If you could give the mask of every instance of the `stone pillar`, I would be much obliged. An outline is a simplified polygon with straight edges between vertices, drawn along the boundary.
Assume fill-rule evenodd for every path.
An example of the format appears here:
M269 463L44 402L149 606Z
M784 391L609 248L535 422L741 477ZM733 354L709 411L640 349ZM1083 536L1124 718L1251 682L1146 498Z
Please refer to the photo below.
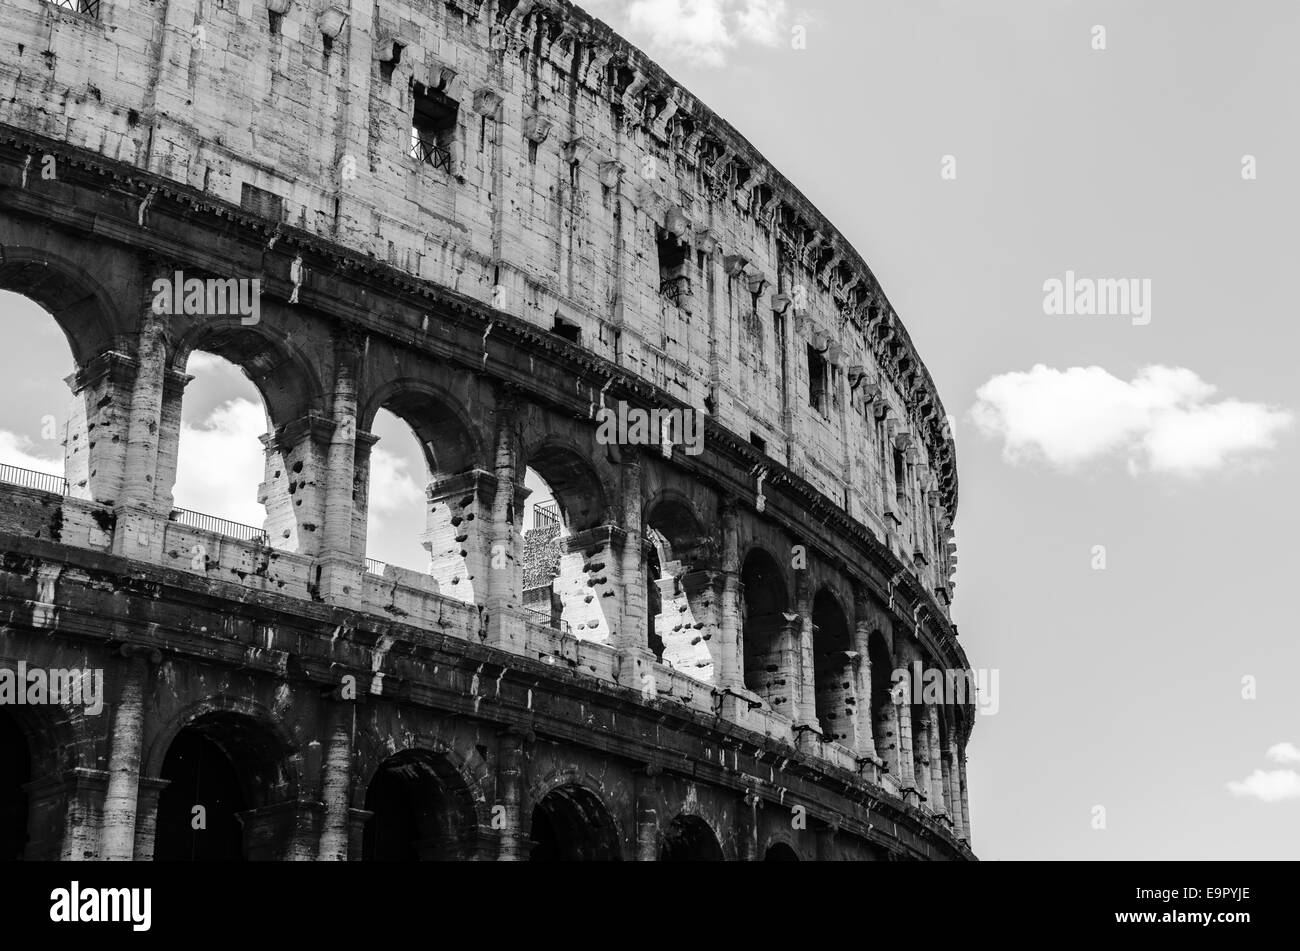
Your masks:
M860 602L856 610L858 617L854 627L856 657L851 665L855 694L858 699L856 710L856 727L857 753L860 758L869 759L874 763L879 761L874 739L872 667L869 652L870 622L863 617L863 606Z
M528 859L528 845L523 836L523 824L524 746L527 736L526 732L513 728L509 728L498 733L497 790L497 805L502 806L498 853L498 861L523 861Z
M913 768L914 768L913 783L921 801L933 808L930 763L930 746L928 705L923 703L910 705L907 718L911 721L912 728Z
M744 652L741 605L742 589L740 573L738 514L735 499L729 498L723 500L720 510L722 529L722 592L720 608L720 655L716 681L720 688L733 691L745 688L744 671Z
M333 697L326 701L327 732L325 758L322 769L322 796L323 810L322 827L317 849L317 859L321 861L348 861L349 833L348 827L352 780L351 770L355 731L355 705L341 699L340 691L335 689Z
M720 617L722 601L725 594L722 573L710 569L683 573L679 562L674 561L665 566L663 576L659 582L662 611L658 632L664 647L664 663L689 676L704 683L720 684L719 672L725 661L725 649L720 632Z
M963 837L959 780L956 774L956 765L951 746L944 747L941 753L942 758L945 801L952 824L954 834L959 838Z
M107 782L102 813L100 859L108 861L130 861L134 855L140 776L141 747L143 736L145 682L149 675L149 662L159 663L161 658L157 651L150 652L134 645L126 645L121 648L122 663L116 666L123 678L115 709L110 744Z
M794 686L795 707L794 722L798 746L821 738L822 733L816 715L816 698L813 642L812 594L809 576L806 569L796 570L796 609L799 621L788 677Z
M659 824L658 819L658 790L655 778L660 774L657 767L651 765L635 772L636 850L636 861L658 861Z
M113 540L113 554L159 564L162 558L166 522L170 513L170 486L160 501L157 487L168 364L167 319L145 306L136 347L134 376L131 387L130 406L126 415L122 494Z
M496 490L493 499L488 536L488 572L485 601L487 638L490 644L521 653L525 645L525 629L522 611L522 567L523 539L521 529L525 500L529 491L518 480L518 443L515 432L515 408L510 391L498 390L495 465Z
M966 765L967 761L964 745L958 745L958 760L959 768L958 772L960 791L960 806L962 830L966 841L970 842L972 837L969 813L967 776Z
M831 861L835 860L834 842L839 829L837 825L832 824L820 828L815 832L816 844L817 861Z
M371 433L358 430L355 441L354 480L354 500L352 530L352 551L355 558L363 559L367 551L369 508L370 466L372 449L379 438ZM422 569L428 566L414 566Z
M127 354L117 351L103 351L66 379L73 394L63 435L64 455L64 472L71 496L111 506L122 501L131 395L137 362Z
M362 562L353 551L354 503L354 474L356 458L358 369L365 344L365 336L348 328L336 332L334 339L334 377L331 404L332 427L326 452L325 495L323 505L323 531L319 546L319 559L321 571L320 594L325 600L346 606L361 599Z
M562 540L564 547L560 559L560 572L554 582L554 587L563 604L562 619L571 634L579 639L601 643L614 644L615 628L621 621L621 606L619 596L622 590L621 577L622 553L626 540L624 530L617 526L604 525L573 533ZM629 686L639 686L634 680Z
M278 427L275 432L261 436L266 455L264 480L259 487L259 500L266 508L265 527L271 547L313 557L323 554L325 501L332 479L329 469L329 447L336 428L332 421L318 416L305 416Z
M124 501L129 505L150 511L154 510L159 453L159 442L166 375L168 368L167 323L165 317L145 307L136 350L136 371L132 385L130 407L127 419L124 485Z
M157 810L160 794L171 782L160 777L148 777L140 776L137 803L137 814L133 860L139 862L153 861L156 837Z
M646 615L646 580L643 549L641 471L640 460L635 447L624 447L622 451L621 474L621 515L623 538L619 561L621 608L619 624L613 642L618 651L616 677L622 685L642 689L652 682L654 655L648 645L648 629Z
M99 859L99 823L107 777L105 771L82 768L73 768L60 775L37 778L23 786L28 798L28 842L22 858L29 861L78 861Z
M908 792L916 793L916 782L914 772L914 761L911 708L912 687L909 673L902 683L901 697L896 693L891 704L897 728L898 744L897 754L898 780L906 801Z
M490 563L493 532L493 513L498 492L497 477L481 469L430 482L426 490L427 508L426 530L422 537L422 545L430 554L429 572L437 583L439 594L470 604L482 603L487 597L491 573Z
M759 810L764 806L761 798L754 790L749 790L743 795L738 813L739 841L738 846L739 857L743 861L759 861L763 858L759 853Z
M932 811L940 816L946 812L943 778L938 706L934 704L927 704L930 772L930 791Z

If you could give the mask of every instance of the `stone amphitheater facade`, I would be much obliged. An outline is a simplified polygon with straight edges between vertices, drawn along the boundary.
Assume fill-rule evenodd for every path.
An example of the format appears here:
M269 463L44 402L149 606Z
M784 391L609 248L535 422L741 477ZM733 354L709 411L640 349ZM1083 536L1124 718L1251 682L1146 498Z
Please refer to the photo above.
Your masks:
M824 216L732 127L607 26L563 0L68 0L0 0L0 287L35 299L63 328L75 361L63 480L7 469L0 515L0 661L6 669L103 670L104 709L50 702L0 708L6 857L74 859L972 859L965 764L973 701L894 702L891 671L970 672L949 613L957 484L953 443L934 384L870 269ZM232 360L253 380L267 405L265 526L253 530L176 508L172 497L188 356L198 349ZM427 451L427 572L366 560L371 426L381 407L407 421ZM599 439L598 421L611 410L678 410L703 421L701 445ZM203 298L198 306L157 307L159 281L258 282L256 315ZM549 484L556 506L524 584L528 470Z

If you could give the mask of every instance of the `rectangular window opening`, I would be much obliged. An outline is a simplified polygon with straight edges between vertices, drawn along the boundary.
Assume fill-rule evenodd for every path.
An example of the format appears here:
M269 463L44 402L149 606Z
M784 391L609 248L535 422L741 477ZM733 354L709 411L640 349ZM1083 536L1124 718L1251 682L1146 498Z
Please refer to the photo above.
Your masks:
M659 227L656 232L656 243L660 282L659 293L679 307L685 307L692 293L691 279L688 272L690 248L665 229Z
M412 81L412 92L414 101L409 155L414 158L449 173L452 171L452 152L459 115L459 103L440 90L427 88L421 83Z

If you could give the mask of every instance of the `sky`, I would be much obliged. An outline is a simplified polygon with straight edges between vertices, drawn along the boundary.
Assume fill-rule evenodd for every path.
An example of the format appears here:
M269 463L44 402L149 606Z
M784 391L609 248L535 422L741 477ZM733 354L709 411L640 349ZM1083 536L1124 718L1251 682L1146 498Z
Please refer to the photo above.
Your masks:
M1292 66L1300 37L1300 5L1293 0L1093 2L1062 0L591 0L584 6L621 31L745 135L830 218L868 262L915 341L954 423L960 483L955 621L972 666L998 673L998 712L978 716L968 753L973 847L982 859L1279 859L1300 857L1300 651L1289 601L1299 516L1291 495L1300 465L1293 278L1300 252L1300 184L1300 74ZM176 498L180 506L259 525L262 411L255 388L229 363L202 354L191 360ZM0 292L0 327L31 345L0 350L0 462L54 472L62 464L46 418L65 414L70 353L52 319L24 299ZM418 569L424 554L406 526L421 523L422 460L409 429L381 415L372 478L371 556ZM1106 314L1085 314L1090 282L1123 279L1130 298Z

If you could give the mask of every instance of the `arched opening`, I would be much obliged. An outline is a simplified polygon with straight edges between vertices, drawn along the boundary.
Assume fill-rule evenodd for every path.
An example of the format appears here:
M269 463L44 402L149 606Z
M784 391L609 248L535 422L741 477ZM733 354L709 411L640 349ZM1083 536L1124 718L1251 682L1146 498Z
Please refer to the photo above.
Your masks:
M266 807L286 805L295 801L295 789L283 743L264 725L244 714L222 711L202 715L178 731L167 747L158 775L169 783L159 794L154 855L156 860L202 861L259 860L283 858L294 830L292 809Z
M743 565L741 579L744 595L743 651L745 685L764 700L772 710L792 717L792 685L788 681L788 671L792 670L793 639L789 620L784 616L788 610L787 588L779 564L765 551L757 548L749 553Z
M795 850L788 844L781 842L777 842L768 847L764 856L764 861L771 862L790 862L801 861Z
M527 453L527 479L538 488L530 499L534 530L543 526L540 513L557 524L544 548L535 540L531 551L546 558L546 567L532 578L541 582L554 565L551 596L559 600L560 628L583 640L608 644L621 607L618 586L621 551L614 548L609 527L613 521L604 488L591 461L572 447L547 441ZM535 586L530 597L533 605L542 603L543 594Z
M868 641L868 653L871 670L871 688L873 740L877 756L886 764L886 770L898 775L896 706L892 693L893 681L890 654L881 630L872 631Z
M855 729L857 696L853 685L852 646L847 618L832 593L824 589L815 596L813 606L813 639L815 694L815 708L824 741L841 743L852 748L855 742Z
M29 802L24 786L31 780L31 753L26 739L15 718L0 710L0 860L6 861L21 860L24 856L28 840Z
M364 827L362 856L365 861L433 861L466 859L472 854L477 827L472 801L464 782L446 757L422 751L406 750L389 757L380 764L367 789L364 808L372 814Z
M719 622L718 600L707 575L702 571L710 562L709 541L694 514L683 501L665 498L647 509L643 519L645 573L646 577L647 645L663 663L701 682L713 683L720 661L720 645L713 642L713 634Z
M164 760L161 777L169 783L159 796L155 861L235 861L244 859L242 825L238 817L247 807L235 768L221 748L198 729L186 728L173 741Z
M284 472L271 435L266 405L258 388L241 368L224 357L196 349L189 353L184 371L194 378L186 385L175 457L175 479L172 487L173 519L189 526L244 540L264 540L274 547L294 552L302 544L301 521L293 510L302 504L300 474Z
M562 602L555 583L560 573L561 558L567 533L562 511L547 481L531 467L526 467L525 487L528 491L524 512L522 597L524 606L536 614L543 622L558 630L564 627Z
M474 604L485 590L491 555L486 529L491 525L492 494L482 490L475 470L485 467L476 435L444 394L417 383L398 381L377 398L369 414L359 418L359 428L369 427L369 433L359 433L356 484L365 490L357 495L356 517L366 524L354 526L354 534L367 537L367 571L416 585L431 583L441 595Z
M680 815L673 819L663 834L659 857L659 861L723 861L724 857L720 844L708 823L698 816Z
M389 410L382 408L376 412L370 431L377 440L370 449L367 463L366 496L357 500L357 508L366 513L366 571L382 576L390 565L426 576L430 569L430 552L426 538L428 514L426 490L431 478L425 451L411 426Z
M610 814L599 798L589 790L576 784L568 784L552 790L536 804L532 814L531 827L532 845L530 861L616 861L620 859L617 830Z
M68 340L52 314L34 300L17 293L0 290L0 317L16 345L0 349L0 481L60 494L64 491L65 453L85 452L84 424L72 428L73 445L65 449L69 418L76 415L76 399L70 407L69 383L73 380L74 360ZM81 492L88 488L82 479Z

